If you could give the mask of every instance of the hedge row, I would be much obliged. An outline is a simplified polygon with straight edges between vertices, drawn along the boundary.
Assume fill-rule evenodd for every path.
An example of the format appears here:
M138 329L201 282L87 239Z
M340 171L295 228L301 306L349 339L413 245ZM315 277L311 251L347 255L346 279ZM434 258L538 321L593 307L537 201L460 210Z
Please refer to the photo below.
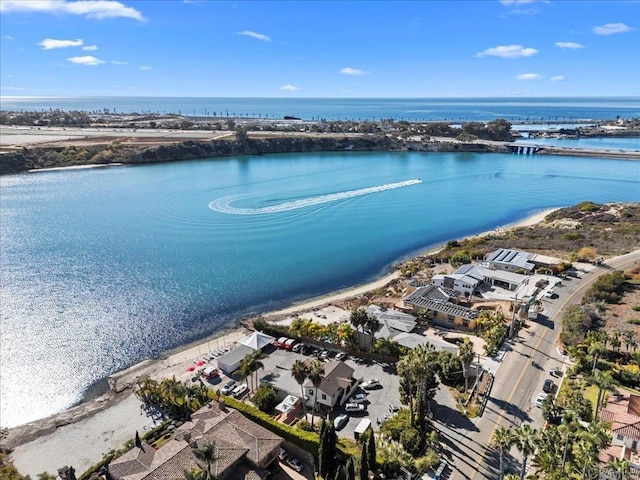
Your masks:
M286 440L298 446L314 455L317 459L319 446L319 437L316 433L302 430L296 428L279 422L267 414L250 405L227 396L222 396L226 405L239 411L248 418L267 429L281 436Z

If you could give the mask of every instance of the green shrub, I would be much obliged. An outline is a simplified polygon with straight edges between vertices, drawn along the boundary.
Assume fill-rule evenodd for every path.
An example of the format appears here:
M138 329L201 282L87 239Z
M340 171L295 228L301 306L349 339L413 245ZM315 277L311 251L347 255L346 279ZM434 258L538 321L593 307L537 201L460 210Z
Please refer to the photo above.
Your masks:
M640 325L640 318L632 318L628 320L627 319L627 323L633 325Z
M274 388L268 385L263 385L258 388L253 396L251 400L252 402L260 411L268 413L272 411L277 404L276 395Z
M633 308L632 309L635 311L640 311L640 305L635 305L631 307Z
M575 207L580 211L583 212L592 212L597 211L601 208L600 207L599 205L589 201L584 202L580 203Z

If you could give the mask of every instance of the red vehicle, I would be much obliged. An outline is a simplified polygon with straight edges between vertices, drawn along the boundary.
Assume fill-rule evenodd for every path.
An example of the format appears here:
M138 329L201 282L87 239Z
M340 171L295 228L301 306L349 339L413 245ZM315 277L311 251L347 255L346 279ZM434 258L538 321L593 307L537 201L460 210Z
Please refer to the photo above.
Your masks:
M219 374L219 370L211 366L208 366L203 370L202 375L204 377L208 380L210 380L218 376Z
M282 347L286 350L291 351L296 341L295 339L287 339L284 344L284 347Z
M286 337L280 337L276 342L276 346L279 348L285 348L285 344L287 340L290 340Z

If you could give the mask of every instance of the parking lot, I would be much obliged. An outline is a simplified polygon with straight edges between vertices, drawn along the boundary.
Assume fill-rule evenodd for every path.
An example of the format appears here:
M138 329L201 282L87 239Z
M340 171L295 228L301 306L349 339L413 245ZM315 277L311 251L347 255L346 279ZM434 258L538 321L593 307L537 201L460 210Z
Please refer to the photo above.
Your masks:
M377 429L377 421L382 421L389 412L390 403L400 406L399 393L399 379L395 371L395 367L366 360L347 358L345 363L354 369L353 377L362 381L374 378L379 380L381 386L368 390L359 387L355 393L367 393L367 397L363 404L367 407L364 412L348 412L349 420L347 424L336 433L340 436L353 438L354 430L362 418L367 418L371 421L373 429ZM259 373L259 378L267 377L271 380L277 380L278 387L288 393L299 397L301 393L300 386L291 375L290 371L291 367L296 360L311 360L317 357L279 349L267 352L268 356L261 361L265 367ZM339 414L345 413L342 407L337 406L329 415L329 420L333 421Z

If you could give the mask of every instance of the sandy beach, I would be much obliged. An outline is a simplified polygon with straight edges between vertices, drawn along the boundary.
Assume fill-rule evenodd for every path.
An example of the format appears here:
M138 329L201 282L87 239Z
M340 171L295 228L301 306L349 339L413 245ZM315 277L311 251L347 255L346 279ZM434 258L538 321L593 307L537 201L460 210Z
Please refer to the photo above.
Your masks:
M14 449L11 458L21 474L34 476L45 471L55 473L62 465L72 465L79 475L102 458L104 453L122 446L125 441L134 437L136 430L142 433L155 422L141 410L141 404L132 393L137 380L147 376L158 380L174 376L181 381L190 381L194 373L187 369L214 349L232 345L248 333L243 327L239 328L182 348L158 360L147 360L109 376L110 392L100 397L48 418L11 429L4 445ZM293 319L295 314L327 308L327 322L341 317L349 313L331 304L386 286L400 275L396 271L373 282L312 299L284 309L264 314L265 318L285 324ZM503 231L512 228L535 225L558 208L553 208L538 212L518 222L503 226L481 235ZM430 253L442 247L435 247L424 253Z

